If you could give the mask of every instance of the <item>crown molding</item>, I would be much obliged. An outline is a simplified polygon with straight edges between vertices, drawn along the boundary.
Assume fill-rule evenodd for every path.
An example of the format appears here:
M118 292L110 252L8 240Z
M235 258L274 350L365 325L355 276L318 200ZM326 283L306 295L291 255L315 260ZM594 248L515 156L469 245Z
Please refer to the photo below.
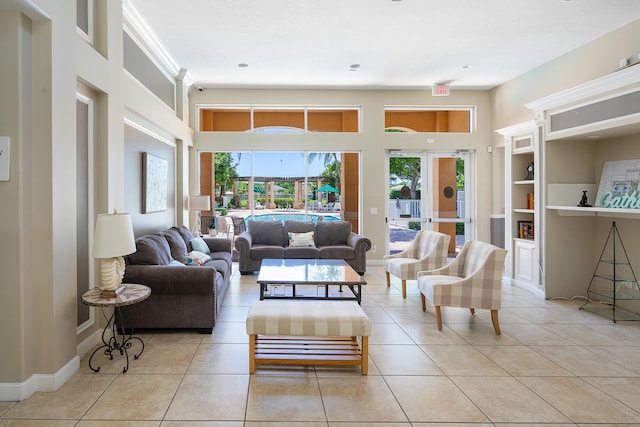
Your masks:
M179 66L170 54L160 42L154 32L147 23L142 16L132 4L130 0L122 0L123 26L129 33L154 60L169 74L174 78L178 80L182 80L188 88L193 82L190 73L185 69Z
M595 96L601 96L606 93L622 89L626 87L640 83L640 66L632 66L595 79L590 81L525 104L526 107L534 111L546 111L562 107L584 101Z

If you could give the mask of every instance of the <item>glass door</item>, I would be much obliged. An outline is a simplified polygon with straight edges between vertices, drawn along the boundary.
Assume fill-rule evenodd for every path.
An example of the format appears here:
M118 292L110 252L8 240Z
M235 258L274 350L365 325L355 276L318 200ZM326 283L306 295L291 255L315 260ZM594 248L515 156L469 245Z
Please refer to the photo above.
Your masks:
M426 220L429 225L428 229L451 235L449 250L450 255L459 252L465 241L474 239L473 214L473 194L471 182L473 175L472 170L473 164L472 159L473 153L469 151L430 151L425 154L429 172L427 175L428 187L430 189L426 206Z
M396 253L405 249L413 240L418 231L422 229L442 232L451 236L449 251L452 256L459 251L465 241L473 238L472 216L473 212L472 189L472 151L434 151L414 152L390 149L387 153L388 161L388 203L386 220L387 224L387 253Z
M389 150L387 154L388 162L388 169L387 173L388 179L388 202L386 219L387 243L387 253L393 254L403 251L414 239L418 231L428 224L424 220L426 201L423 201L422 187L424 171L425 154L421 152L413 152L398 150Z

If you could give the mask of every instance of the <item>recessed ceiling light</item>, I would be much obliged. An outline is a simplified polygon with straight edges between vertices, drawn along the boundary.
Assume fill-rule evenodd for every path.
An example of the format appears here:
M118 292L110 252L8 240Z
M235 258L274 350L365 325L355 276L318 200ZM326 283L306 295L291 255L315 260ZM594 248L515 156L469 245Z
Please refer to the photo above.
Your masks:
M237 66L240 68L247 68L249 65L246 63L239 63Z
M360 68L360 64L356 64L358 63L355 64L351 64L349 68L349 71L356 71Z

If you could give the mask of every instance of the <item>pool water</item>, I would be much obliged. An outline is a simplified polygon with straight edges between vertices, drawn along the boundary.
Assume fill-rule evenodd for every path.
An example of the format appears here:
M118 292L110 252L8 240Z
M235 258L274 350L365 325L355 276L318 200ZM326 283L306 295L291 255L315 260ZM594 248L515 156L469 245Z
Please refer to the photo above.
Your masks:
M310 221L317 222L319 217L323 215L311 214L307 214L305 219L305 214L281 213L270 213L268 214L254 215L250 215L245 218L245 221L252 220L260 220L264 221L273 220L284 221L289 220ZM324 216L323 221L337 221L341 219L333 216Z

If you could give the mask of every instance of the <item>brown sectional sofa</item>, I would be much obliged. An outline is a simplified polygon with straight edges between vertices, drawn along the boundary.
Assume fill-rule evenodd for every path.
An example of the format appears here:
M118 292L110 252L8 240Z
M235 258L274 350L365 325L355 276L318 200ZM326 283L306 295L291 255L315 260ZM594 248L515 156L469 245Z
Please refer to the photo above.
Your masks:
M283 222L274 220L267 221L259 220L248 220L247 225L248 230L235 239L235 246L239 253L239 270L241 274L248 274L259 270L263 259L271 258L278 259L288 258L311 259L343 259L348 263L361 275L366 272L366 253L371 247L370 239L351 231L351 223L347 221L320 221L320 222L289 220ZM294 247L289 244L289 233L305 233L314 231L314 246Z
M171 228L151 235L142 236L136 239L136 252L125 257L126 266L123 283L135 283L147 285L152 290L149 298L137 304L121 307L122 318L117 320L120 326L120 320L126 329L152 328L196 328L202 333L211 333L232 275L231 240L204 237L211 259L202 265L183 265L172 260L184 261L192 250L191 241L194 237L185 226Z

